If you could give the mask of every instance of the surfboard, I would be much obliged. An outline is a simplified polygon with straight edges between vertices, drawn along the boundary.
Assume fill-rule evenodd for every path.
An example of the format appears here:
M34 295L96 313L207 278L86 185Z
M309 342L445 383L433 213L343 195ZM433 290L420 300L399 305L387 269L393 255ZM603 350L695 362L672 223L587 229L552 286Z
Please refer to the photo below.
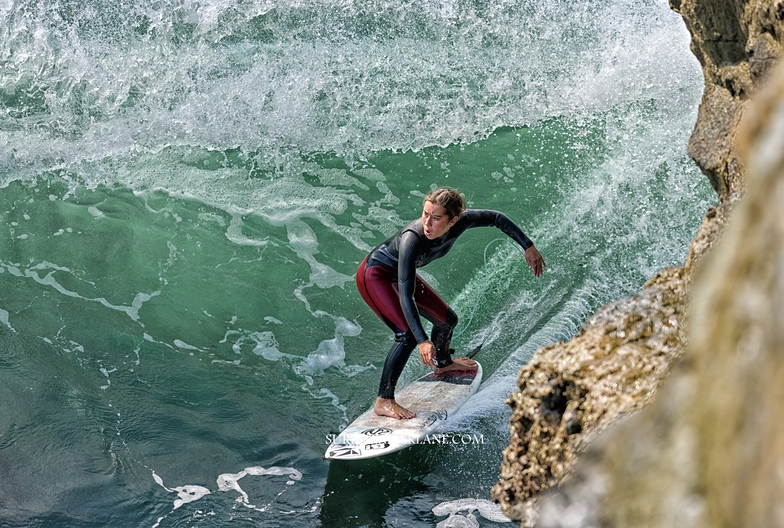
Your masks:
M475 370L449 372L442 374L429 373L412 382L397 392L395 398L398 403L417 414L413 419L405 420L377 416L371 407L334 438L325 453L325 458L337 460L354 460L371 458L389 454L419 443L443 442L443 438L430 439L478 389L482 379L482 367L478 362Z

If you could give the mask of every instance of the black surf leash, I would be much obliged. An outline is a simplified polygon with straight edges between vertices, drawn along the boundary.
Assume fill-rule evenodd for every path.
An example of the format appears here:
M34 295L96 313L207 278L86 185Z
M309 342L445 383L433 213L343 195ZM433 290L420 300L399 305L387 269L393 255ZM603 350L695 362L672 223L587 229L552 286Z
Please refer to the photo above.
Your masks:
M474 357L482 348L484 344L484 339L482 343L481 343L470 352L466 357L470 359Z

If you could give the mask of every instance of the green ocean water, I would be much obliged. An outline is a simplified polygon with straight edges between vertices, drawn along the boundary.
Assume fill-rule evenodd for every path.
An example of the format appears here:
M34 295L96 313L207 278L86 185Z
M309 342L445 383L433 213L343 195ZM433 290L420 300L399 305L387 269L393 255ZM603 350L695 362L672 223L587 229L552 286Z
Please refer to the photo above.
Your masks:
M571 338L597 307L635 293L658 269L684 263L687 248L715 194L685 152L702 90L701 70L688 48L688 32L665 2L405 1L401 2L188 0L120 4L96 1L5 0L0 9L0 527L197 526L502 526L488 500L509 438L507 397L515 388L517 372L540 346ZM421 271L460 315L456 348L465 352L481 342L485 383L452 424L449 444L419 445L381 459L349 463L322 459L329 440L373 402L391 335L355 292L353 273L367 252L421 212L422 197L437 184L462 189L472 207L502 210L522 226L548 261L544 277L535 280L516 247L491 228L468 231L448 256ZM425 372L414 353L403 375L405 382Z

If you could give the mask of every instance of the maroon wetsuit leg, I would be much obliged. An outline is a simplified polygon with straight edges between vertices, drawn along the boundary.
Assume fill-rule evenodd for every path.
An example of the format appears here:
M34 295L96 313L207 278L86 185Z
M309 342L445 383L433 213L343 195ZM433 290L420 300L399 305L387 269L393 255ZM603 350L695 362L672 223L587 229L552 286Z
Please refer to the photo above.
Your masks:
M394 398L394 390L398 379L411 353L417 344L406 320L400 302L397 284L397 275L395 270L386 266L377 265L368 267L364 259L357 270L356 283L361 296L376 314L395 334L395 343L387 356L382 373L379 391L379 397L390 399ZM450 362L448 348L449 338L457 320L455 314L443 300L425 281L417 277L415 293L415 301L420 314L433 324L433 339L439 353L439 362L442 366ZM446 359L443 358L445 347Z
M395 332L407 331L409 327L401 307L397 282L397 276L395 270L386 266L377 265L368 267L364 259L357 270L356 281L358 290L365 301L382 321ZM414 298L420 314L433 324L440 325L447 324L451 317L449 305L421 278L417 277Z

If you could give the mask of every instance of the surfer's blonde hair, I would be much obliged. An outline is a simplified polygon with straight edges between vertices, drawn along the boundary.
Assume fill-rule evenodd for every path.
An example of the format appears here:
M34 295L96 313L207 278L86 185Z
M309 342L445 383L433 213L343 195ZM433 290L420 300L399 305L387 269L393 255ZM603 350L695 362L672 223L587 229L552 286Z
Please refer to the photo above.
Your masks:
M466 209L466 203L464 197L455 189L447 187L438 187L430 192L424 199L423 203L430 202L442 206L451 219L458 216Z

